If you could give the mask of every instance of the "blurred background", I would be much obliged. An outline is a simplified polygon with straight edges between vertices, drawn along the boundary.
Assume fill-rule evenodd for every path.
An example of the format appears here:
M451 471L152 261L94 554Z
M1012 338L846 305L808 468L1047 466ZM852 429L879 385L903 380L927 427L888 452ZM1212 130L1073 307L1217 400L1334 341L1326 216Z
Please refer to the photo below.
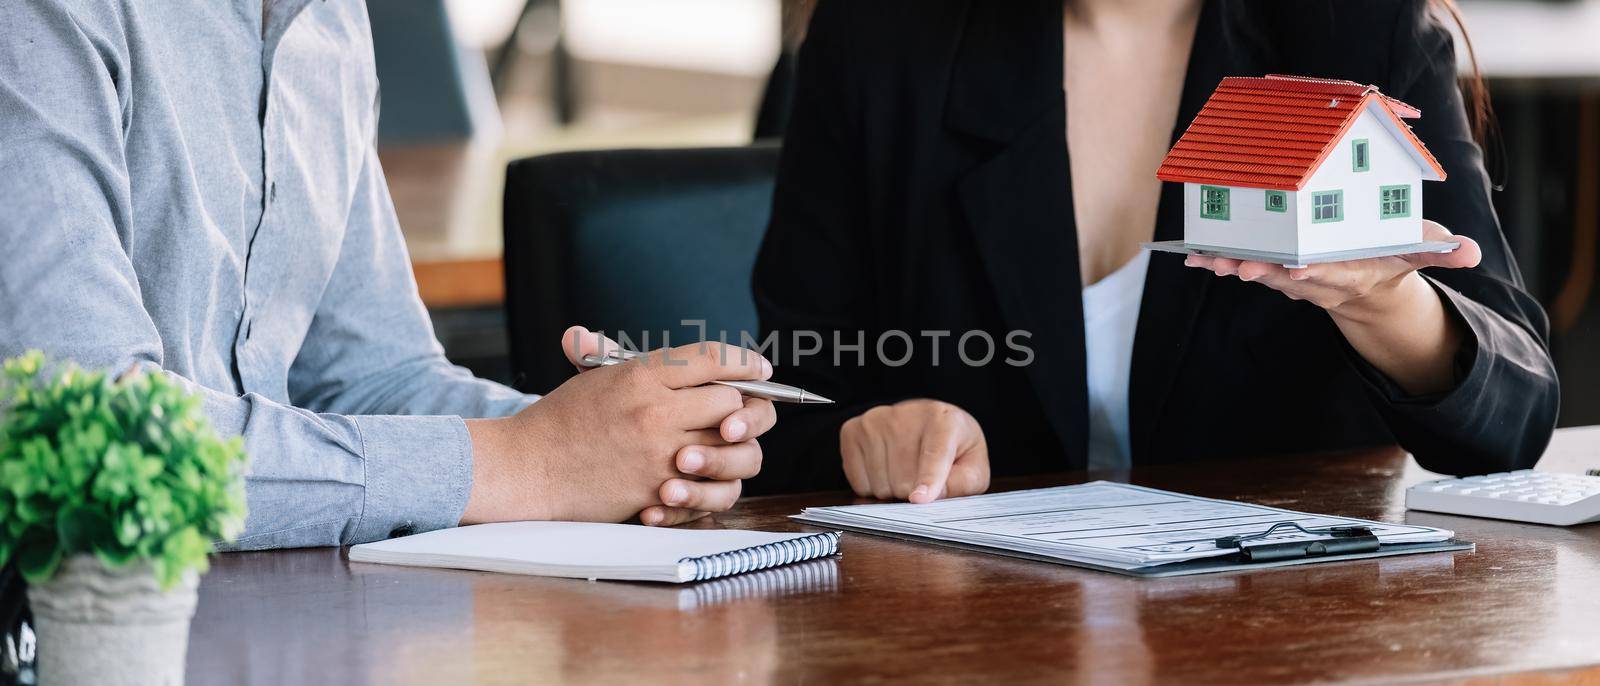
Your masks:
M484 377L538 387L511 370L507 348L502 224L506 166L511 160L566 151L627 148L740 146L754 140L763 94L783 52L784 9L794 3L764 0L372 0L368 3L382 92L380 151L422 293L449 356Z
M584 238L550 234L539 213L560 214L571 208L518 209L527 178L556 178L581 190L612 174L613 156L543 157L557 153L632 148L731 148L781 136L792 69L792 50L802 38L807 0L369 0L382 94L380 151L423 295L449 357L477 373L538 392L552 382L549 365L528 364L523 348L555 347L542 328L515 322L529 308L564 316L577 297L548 295L553 285L507 288L506 262L580 260ZM1600 227L1600 0L1459 0L1498 118L1501 142L1490 151L1497 209L1530 290L1551 313L1553 347L1563 386L1562 425L1600 424L1600 291L1595 287ZM770 145L732 164L770 166ZM512 196L507 196L507 164L527 157L555 161L513 167ZM714 201L759 205L761 184L753 191ZM744 234L759 230L763 216L737 215ZM736 326L751 325L748 307L727 314ZM759 235L730 242L731 249L746 252ZM516 247L523 232L538 237L530 250ZM706 168L730 166L724 155L705 159ZM623 166L656 164L630 158ZM734 274L730 288L746 287ZM550 253L519 258L516 252Z

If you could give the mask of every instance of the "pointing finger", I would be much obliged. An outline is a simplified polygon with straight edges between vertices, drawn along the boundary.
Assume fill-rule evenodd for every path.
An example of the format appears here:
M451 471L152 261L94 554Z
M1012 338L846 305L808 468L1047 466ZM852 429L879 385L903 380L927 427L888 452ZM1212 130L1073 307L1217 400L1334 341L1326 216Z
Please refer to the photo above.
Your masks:
M934 501L945 492L947 479L958 448L957 423L945 415L934 420L928 430L923 433L918 456L918 474L915 487L909 495L910 502L921 504Z

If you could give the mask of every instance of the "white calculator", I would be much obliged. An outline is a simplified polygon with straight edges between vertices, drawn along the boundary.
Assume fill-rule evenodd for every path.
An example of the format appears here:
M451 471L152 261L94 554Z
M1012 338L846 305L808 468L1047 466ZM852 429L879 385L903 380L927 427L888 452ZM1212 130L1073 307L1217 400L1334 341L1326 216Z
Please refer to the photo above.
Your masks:
M1444 479L1418 484L1408 489L1406 503L1408 509L1565 526L1600 521L1600 476L1520 470L1465 478Z

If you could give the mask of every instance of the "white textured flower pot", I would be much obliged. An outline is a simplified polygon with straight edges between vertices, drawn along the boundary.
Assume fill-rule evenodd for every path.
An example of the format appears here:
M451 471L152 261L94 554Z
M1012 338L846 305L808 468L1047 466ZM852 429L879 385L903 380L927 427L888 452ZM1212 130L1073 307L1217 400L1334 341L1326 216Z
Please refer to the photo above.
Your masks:
M170 590L163 592L148 564L132 564L119 570L108 570L93 556L84 555L66 559L52 580L28 588L38 646L38 682L43 686L88 684L105 685L178 685L184 682L185 657L190 623L196 605L198 575L191 572Z

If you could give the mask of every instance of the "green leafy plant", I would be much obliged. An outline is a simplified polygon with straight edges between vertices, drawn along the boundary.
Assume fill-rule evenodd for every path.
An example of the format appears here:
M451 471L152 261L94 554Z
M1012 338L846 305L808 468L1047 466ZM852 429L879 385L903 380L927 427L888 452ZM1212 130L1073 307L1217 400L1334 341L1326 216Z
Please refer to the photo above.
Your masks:
M48 374L43 353L33 351L5 362L0 382L0 564L14 561L26 580L35 583L50 579L65 556L93 553L107 568L118 568L140 559L149 562L163 587L172 587L188 570L205 571L213 540L231 540L242 527L245 509L241 472L244 455L240 439L221 440L203 415L200 398L159 373L133 372L116 379L67 364Z

